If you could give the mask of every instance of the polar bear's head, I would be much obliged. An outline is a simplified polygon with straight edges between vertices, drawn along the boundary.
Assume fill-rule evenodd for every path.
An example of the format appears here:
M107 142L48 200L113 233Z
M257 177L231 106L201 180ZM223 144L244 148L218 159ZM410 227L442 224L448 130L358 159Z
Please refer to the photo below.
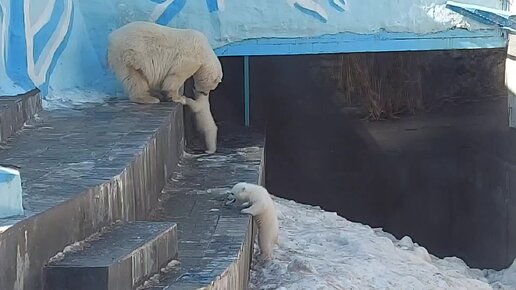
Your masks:
M223 76L223 72L221 64L217 57L213 53L213 59L209 65L202 66L193 76L194 82L194 89L207 95L211 91L217 88L218 85L222 82Z
M252 203L263 198L264 194L268 196L268 193L266 189L260 185L243 182L240 182L233 186L233 187L229 193L228 199L235 199L241 202L250 202Z
M238 200L238 201L242 202L246 202L250 200L250 195L251 197L252 192L251 188L254 188L255 185L243 182L241 182L234 185L229 194L229 198Z

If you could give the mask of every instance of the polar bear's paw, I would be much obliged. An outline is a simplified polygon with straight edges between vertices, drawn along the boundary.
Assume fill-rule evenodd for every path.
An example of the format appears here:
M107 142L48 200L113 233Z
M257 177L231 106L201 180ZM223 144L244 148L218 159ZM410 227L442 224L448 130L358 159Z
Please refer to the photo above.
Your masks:
M158 89L151 89L150 88L149 93L151 96L160 100L160 102L169 102L168 97L166 92Z
M174 103L179 103L183 105L186 105L187 101L185 96L175 96L177 97L172 96L170 97L169 95L169 101L176 102Z
M245 208L241 210L242 215L243 214L247 214L252 215L252 214L249 210L249 208Z
M262 261L260 262L265 263L269 261L273 260L273 256L272 252L260 252L260 255L258 257L259 261Z

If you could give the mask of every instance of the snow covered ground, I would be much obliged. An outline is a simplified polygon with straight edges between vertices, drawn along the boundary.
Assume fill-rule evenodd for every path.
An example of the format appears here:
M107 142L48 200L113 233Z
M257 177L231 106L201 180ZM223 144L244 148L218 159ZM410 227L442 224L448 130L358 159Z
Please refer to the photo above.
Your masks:
M326 212L317 207L308 206L278 198L274 198L277 207L280 225L280 246L275 249L273 260L265 263L253 261L250 288L254 290L288 290L359 289L394 289L398 290L451 289L516 289L516 264L505 270L499 271L471 269L461 260L457 258L440 259L428 254L425 249L412 242L408 236L399 241L393 236L378 229L373 229L368 226L348 221L334 213Z

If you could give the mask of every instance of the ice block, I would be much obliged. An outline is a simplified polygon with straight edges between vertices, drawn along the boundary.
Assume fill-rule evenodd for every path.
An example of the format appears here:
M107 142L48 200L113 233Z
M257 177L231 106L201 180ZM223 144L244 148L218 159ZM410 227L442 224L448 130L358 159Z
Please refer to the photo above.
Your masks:
M10 217L12 216L23 215L22 196L22 192L21 179L19 171L13 168L5 167L0 166L0 218Z

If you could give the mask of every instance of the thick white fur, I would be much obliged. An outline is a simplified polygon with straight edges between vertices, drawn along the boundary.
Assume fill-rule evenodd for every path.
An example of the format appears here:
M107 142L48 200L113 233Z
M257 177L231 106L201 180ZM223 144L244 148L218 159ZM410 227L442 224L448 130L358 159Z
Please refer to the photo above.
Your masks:
M194 115L196 125L198 130L200 131L204 138L206 148L205 153L211 154L216 151L217 143L217 133L218 129L212 115L210 108L209 95L204 94L199 92L194 89L194 94L195 100L187 97L183 96L184 100L182 102L189 106L192 111Z
M254 217L258 227L258 243L262 259L267 260L272 259L272 252L274 244L278 244L279 225L275 205L268 191L264 187L257 185L243 182L237 184L232 188L231 193L237 200L244 203L245 206L250 205L250 207L241 210L242 213L249 214Z
M138 103L159 103L159 99L151 95L152 90L160 90L166 92L169 99L176 102L183 102L181 87L187 79L193 76L195 89L206 94L215 89L222 80L223 74L221 65L206 37L200 32L189 29L176 29L156 24L151 22L137 21L125 25L110 34L108 48L108 62L116 77L121 81L131 100Z

